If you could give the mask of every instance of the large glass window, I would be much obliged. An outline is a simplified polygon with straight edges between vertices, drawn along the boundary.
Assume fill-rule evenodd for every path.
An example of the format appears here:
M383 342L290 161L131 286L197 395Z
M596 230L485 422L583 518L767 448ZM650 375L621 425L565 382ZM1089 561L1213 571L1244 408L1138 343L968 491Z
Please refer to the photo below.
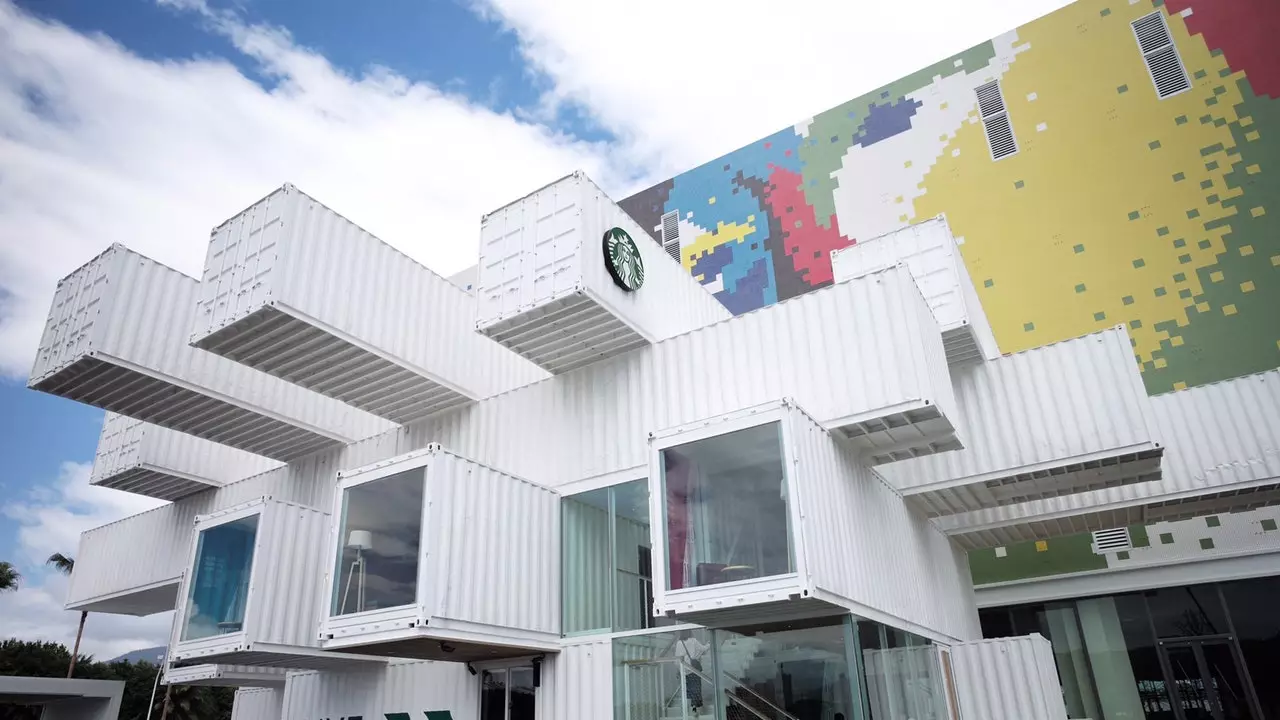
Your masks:
M562 619L564 634L642 629L658 624L652 616L652 568L647 480L638 480L567 497L562 502Z
M853 711L855 699L846 649L846 619L843 615L800 621L715 631L717 654L715 660L724 694L721 700L727 718L794 718L798 720L826 720L857 717ZM925 716L912 716L924 720Z
M416 603L423 506L425 469L421 467L347 488L343 492L339 538L331 612L335 616L408 605Z
M201 531L198 536L194 569L187 601L182 639L186 641L239 632L243 627L257 531L260 516L256 514Z
M935 649L927 639L902 630L871 621L862 620L857 623L859 645L861 650L867 702L872 720L947 720L949 713L946 680Z
M788 510L788 490L782 452L781 429L779 423L770 423L662 450L661 463L665 496L668 589L682 589L790 573L795 571Z

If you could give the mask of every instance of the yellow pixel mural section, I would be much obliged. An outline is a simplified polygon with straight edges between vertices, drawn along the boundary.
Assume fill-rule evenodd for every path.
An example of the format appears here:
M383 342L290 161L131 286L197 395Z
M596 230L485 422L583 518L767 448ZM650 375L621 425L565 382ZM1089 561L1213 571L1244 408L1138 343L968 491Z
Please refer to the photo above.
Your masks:
M656 229L663 213L678 213L684 266L733 312L744 312L831 283L830 251L945 213L1003 352L1015 352L1121 324L1128 328L1149 392L1163 392L1280 366L1280 158L1280 59L1265 38L1280 37L1280 4L1270 0L1203 1L1199 0L1084 0L628 198L622 205L642 224ZM978 95L995 82L1013 135L1006 145L988 135L993 106L978 107Z

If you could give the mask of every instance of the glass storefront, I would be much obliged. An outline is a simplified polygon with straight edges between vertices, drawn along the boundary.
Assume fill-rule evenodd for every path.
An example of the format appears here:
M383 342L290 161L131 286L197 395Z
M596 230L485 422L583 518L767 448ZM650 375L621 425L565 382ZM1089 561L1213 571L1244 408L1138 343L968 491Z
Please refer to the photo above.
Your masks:
M343 493L334 586L331 601L331 615L336 616L409 605L416 603L422 526L425 468L413 469L346 488Z
M661 459L667 549L668 589L676 590L785 574L795 571L788 507L787 481L782 452L781 426L775 422L735 431L662 450Z
M660 720L664 718L717 718L729 720L948 720L949 701L938 650L923 638L887 626L847 616L827 617L711 630L702 628L633 635L613 640L615 720Z
M650 543L648 480L638 480L566 497L562 502L562 630L565 635L642 629L666 622L652 617L652 560Z
M1040 633L1052 642L1069 717L1097 720L1260 720L1280 717L1280 692L1269 679L1280 676L1280 613L1274 612L1274 599L1280 591L1280 577L1167 588L1135 593L981 610L981 619L985 638Z

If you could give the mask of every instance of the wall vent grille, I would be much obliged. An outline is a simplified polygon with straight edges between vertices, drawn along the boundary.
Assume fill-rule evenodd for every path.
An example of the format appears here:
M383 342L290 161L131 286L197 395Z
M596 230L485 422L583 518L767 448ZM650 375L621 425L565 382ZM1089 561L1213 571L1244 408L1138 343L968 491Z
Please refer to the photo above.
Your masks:
M1096 531L1092 533L1092 546L1094 554L1102 554L1133 549L1129 528L1125 527Z
M1191 88L1190 78L1178 53L1165 19L1161 11L1155 11L1132 22L1132 29L1159 98L1162 99L1185 92Z
M979 110L993 161L1014 155L1019 150L1000 85L998 80L985 83L975 89Z
M680 255L679 220L679 211L675 210L664 214L661 219L661 241L664 251L677 262L681 261Z

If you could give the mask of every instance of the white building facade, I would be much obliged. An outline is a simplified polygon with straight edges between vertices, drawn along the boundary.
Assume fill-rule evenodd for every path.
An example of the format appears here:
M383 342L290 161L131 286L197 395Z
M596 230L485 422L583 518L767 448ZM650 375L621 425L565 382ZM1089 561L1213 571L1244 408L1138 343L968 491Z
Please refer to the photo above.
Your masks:
M66 607L139 616L176 609L166 682L237 686L236 718L529 720L536 718L851 720L1067 717L1081 683L1062 669L1075 657L1030 628L1018 638L984 640L979 608L1043 601L1072 576L974 590L970 555L1095 530L1102 543L1136 523L1194 521L1219 514L1274 528L1280 491L1280 374L1270 373L1152 398L1144 392L1124 326L1013 355L1000 355L944 218L837 253L835 285L734 317L583 174L572 174L484 217L478 268L465 291L288 185L214 229L202 279L189 278L116 245L59 283L30 386L109 410L92 482L171 501L160 508L84 533ZM1278 574L1266 537L1195 564L1205 581ZM1185 565L1153 560L1070 589L1071 597L1156 587ZM1120 622L1114 609L1093 615L1099 628Z

